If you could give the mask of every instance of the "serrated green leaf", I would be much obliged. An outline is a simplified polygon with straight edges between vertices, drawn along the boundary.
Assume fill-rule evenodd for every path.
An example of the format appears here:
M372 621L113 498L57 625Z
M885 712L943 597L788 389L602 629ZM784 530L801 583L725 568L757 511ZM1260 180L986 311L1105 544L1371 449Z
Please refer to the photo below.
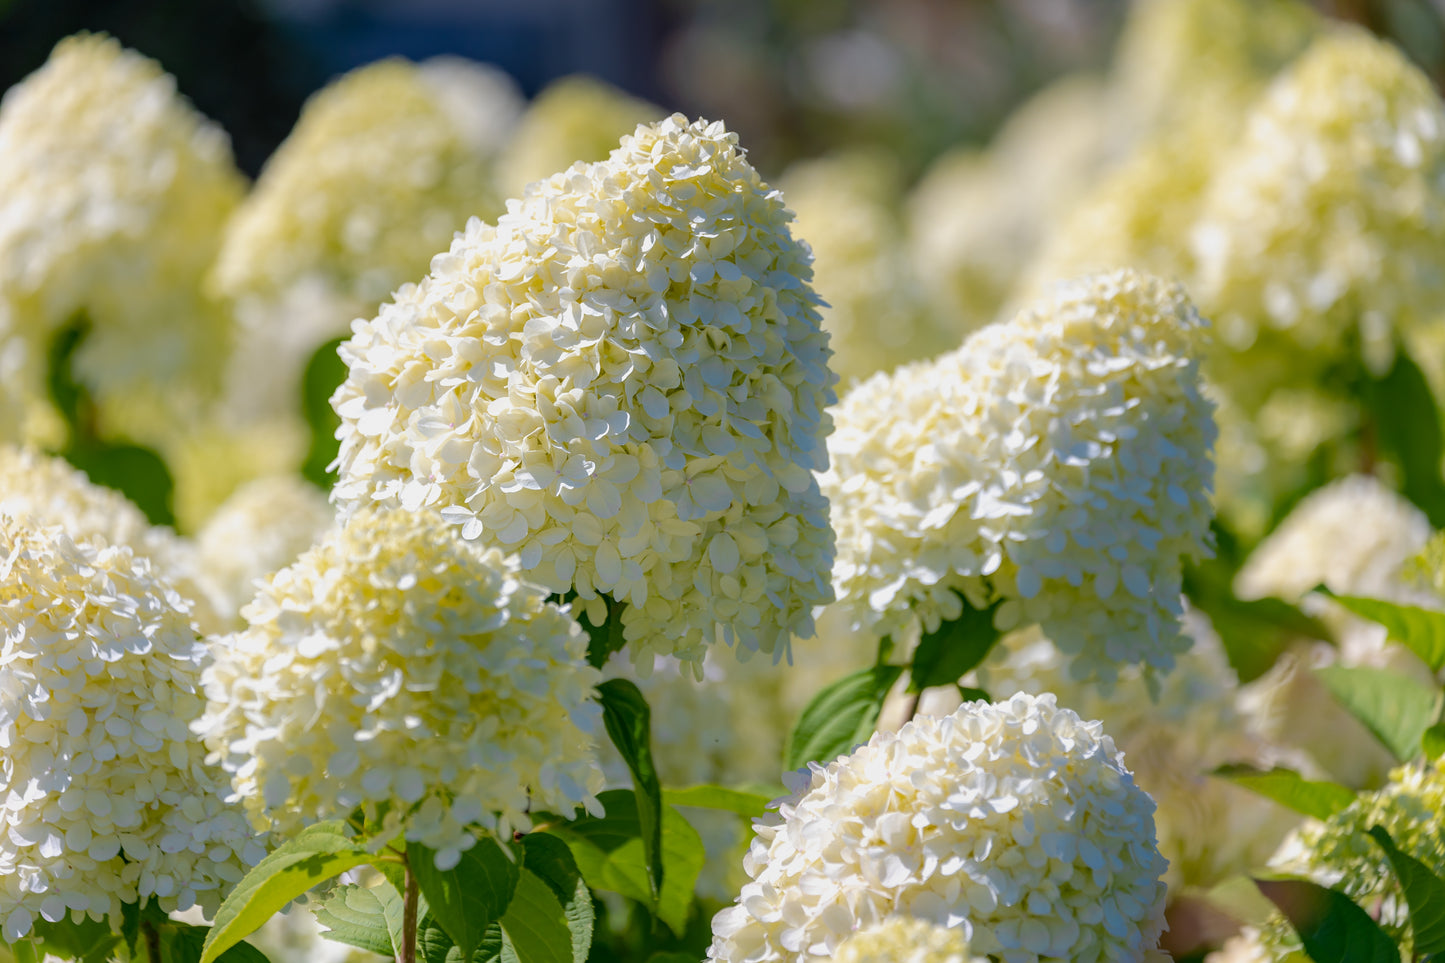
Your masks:
M964 609L958 619L941 622L937 630L923 633L915 650L910 668L909 693L916 694L929 687L956 684L966 673L980 665L1003 634L994 627L993 619L1002 599L983 609L974 609L960 596Z
M374 855L347 835L347 825L339 819L313 825L279 846L245 875L221 906L208 935L201 963L212 963L224 952L260 927L285 905L311 888L344 872L373 861Z
M417 956L424 963L461 963L461 953L434 917L429 914L418 917ZM500 949L500 928L494 921L484 936L482 943L478 946L476 960L486 961L495 957ZM489 939L494 933L496 938L496 949L489 949Z
M1445 953L1445 882L1425 864L1399 849L1384 827L1376 826L1369 829L1368 833L1384 851L1404 893L1409 910L1415 955Z
M670 806L664 806L662 821L662 848L665 871L660 899L653 900L648 886L638 818L632 793L615 789L598 795L607 813L604 817L583 816L571 822L558 822L545 829L567 843L583 878L591 888L616 892L653 908L655 915L680 937L685 929L695 884L706 858L700 837L690 824Z
M547 883L561 904L570 935L573 963L586 963L592 943L595 920L592 896L569 848L560 838L547 833L531 833L522 839L523 867Z
M356 885L339 887L313 911L315 919L324 929L321 934L324 938L382 955L396 955L382 894L386 893L395 894L389 883L372 888ZM401 901L397 897L396 902L399 908Z
M1340 704L1359 720L1403 763L1419 754L1424 732L1439 720L1441 693L1438 688L1424 684L1409 676L1391 670L1368 667L1328 666L1315 670L1315 674Z
M749 818L759 818L765 814L768 804L775 798L743 790L707 784L680 789L663 789L663 801L669 805L684 806L729 812Z
M519 877L519 867L492 837L484 836L472 848L461 854L458 864L451 870L438 870L435 865L435 852L417 843L407 843L407 854L409 865L429 908L429 912L460 951L462 963L469 963L488 926L501 917L511 899Z
M1355 792L1346 787L1329 781L1309 781L1289 769L1277 768L1265 771L1246 765L1228 765L1215 770L1213 775L1230 781L1304 815L1323 820L1347 807L1355 798Z
M574 963L572 938L563 906L548 884L524 866L521 871L514 895L500 921L501 928L519 963Z
M40 943L44 953L84 963L104 963L121 944L121 937L113 931L108 922L86 919L77 924L68 917L54 924L39 917L34 920L31 935L34 940Z
M803 711L784 748L784 769L799 770L810 762L828 763L871 737L887 693L903 672L902 666L875 665L850 674L827 686L816 695Z
M1400 953L1389 936L1368 913L1343 894L1303 879L1256 879L1255 884L1280 910L1299 934L1306 952L1315 963L1400 963Z
M1356 615L1384 626L1390 639L1407 647L1437 673L1445 664L1445 612L1364 597L1331 595L1335 601Z
M625 679L611 679L597 685L607 733L632 774L635 798L647 863L649 883L654 897L660 892L664 873L661 851L661 784L652 758L650 738L650 708L645 698L635 684Z
M159 930L162 963L197 963L201 959L209 927L169 922ZM230 947L218 957L219 963L270 963L265 954L246 942L239 942Z

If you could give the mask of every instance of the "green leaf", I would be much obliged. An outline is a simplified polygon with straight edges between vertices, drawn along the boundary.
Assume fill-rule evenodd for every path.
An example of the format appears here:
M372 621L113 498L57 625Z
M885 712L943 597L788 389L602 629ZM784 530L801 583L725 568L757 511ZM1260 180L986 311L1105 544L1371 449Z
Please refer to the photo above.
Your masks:
M1346 807L1355 799L1355 792L1344 786L1332 782L1306 780L1294 771L1282 767L1264 771L1245 765L1227 765L1215 770L1213 775L1226 779L1297 812L1323 821Z
M871 737L887 693L904 670L901 666L875 665L850 674L822 689L804 709L784 748L784 768L790 770L800 769L810 762L828 763Z
M1421 742L1421 746L1426 758L1431 761L1435 761L1445 755L1445 723L1436 723L1425 730Z
M626 604L614 601L610 595L598 593L606 608L606 615L601 625L593 626L584 605L579 600L574 589L556 598L559 604L572 604L574 615L589 637L588 662L595 668L602 668L613 653L621 650L627 644L623 633L622 614Z
M1409 605L1398 604L1378 599L1350 596L1330 595L1335 601L1358 616L1379 623L1387 629L1390 638L1406 646L1437 673L1445 664L1445 613Z
M978 701L993 702L992 697L987 691L981 688L958 685L957 690L961 699L965 702Z
M401 909L401 901L389 883L374 887L351 885L338 888L314 910L316 922L325 928L321 935L329 940L353 946L382 955L395 955L395 950L382 894L389 894L394 897L397 908Z
M663 789L662 800L669 805L691 807L730 812L747 818L758 818L765 814L768 804L775 798L751 792L708 784L679 789Z
M1228 877L1212 886L1203 896L1207 902L1241 924L1262 927L1276 912L1274 905L1262 894L1250 877L1237 874Z
M1226 654L1241 683L1247 683L1266 673L1286 649L1300 638L1328 640L1333 636L1321 622L1281 599L1267 598L1246 601L1236 598L1232 588L1233 573L1219 558L1185 569L1184 591L1193 604L1208 615L1226 650Z
M86 963L104 963L121 944L121 937L113 931L108 922L86 919L76 924L68 916L60 921L52 923L38 917L34 920L31 937L40 944L45 953Z
M435 868L435 852L417 843L407 843L407 857L422 894L426 897L430 912L460 951L462 963L469 963L488 926L504 913L517 885L519 867L491 836L483 836L475 846L463 853L456 867L445 871Z
M595 918L592 896L569 848L560 838L546 833L531 833L521 840L524 868L534 874L550 887L561 905L570 936L573 963L586 963L592 943Z
M1411 677L1391 670L1368 667L1327 666L1316 670L1316 675L1341 705L1364 724L1401 762L1419 755L1423 734L1439 719L1441 696L1440 690L1417 681Z
M981 664L1003 633L994 628L993 619L1002 599L983 609L975 609L960 595L964 610L958 619L942 622L936 631L923 633L913 655L908 692L916 694L929 687L955 684L965 674Z
M461 952L431 914L418 915L417 956L424 963L461 963ZM500 928L494 921L490 926L477 950L480 960L485 961L497 956L500 949ZM494 935L496 944L494 948L489 946Z
M572 936L562 904L548 884L524 866L521 871L514 895L500 921L501 927L519 963L574 963L575 957Z
M680 951L656 951L647 958L647 963L700 963L700 959L697 955Z
M635 799L641 823L641 831L647 862L651 892L654 897L659 893L663 882L663 868L661 852L661 818L662 804L660 780L653 762L650 744L650 709L645 698L635 684L625 679L610 679L597 686L608 734L627 766L633 778Z
M1368 832L1384 851L1401 885L1409 909L1415 955L1445 953L1445 882L1425 864L1399 849L1385 828L1374 826Z
M1255 879L1256 885L1280 910L1299 934L1306 952L1315 963L1400 963L1400 954L1391 939L1369 914L1341 893L1302 879Z
M601 817L583 816L571 822L558 822L545 829L567 843L583 878L591 888L613 891L653 908L655 915L680 938L684 932L696 882L706 858L699 834L674 808L665 805L662 816L662 849L665 872L661 895L654 901L649 886L634 796L626 790L612 790L598 795L608 815Z
M209 931L208 927L169 922L159 930L161 951L161 963L198 963L202 958L203 948ZM218 957L219 963L269 963L268 958L259 950L244 941L232 946Z
M319 347L308 361L303 373L301 405L303 415L308 425L310 437L308 451L301 469L302 476L328 492L338 477L329 467L339 453L339 441L335 435L342 422L331 407L330 398L349 374L348 367L336 351L345 338L336 338Z
M201 963L211 963L262 925L289 902L313 887L355 867L371 862L374 855L348 837L345 821L334 820L313 825L279 846L245 875L219 909L206 941Z
M1372 416L1370 422L1378 449L1396 463L1400 470L1402 495L1426 513L1434 529L1445 527L1445 485L1440 470L1445 446L1438 406L1425 376L1404 350L1396 350L1393 367L1382 379L1367 378L1362 385L1362 400Z

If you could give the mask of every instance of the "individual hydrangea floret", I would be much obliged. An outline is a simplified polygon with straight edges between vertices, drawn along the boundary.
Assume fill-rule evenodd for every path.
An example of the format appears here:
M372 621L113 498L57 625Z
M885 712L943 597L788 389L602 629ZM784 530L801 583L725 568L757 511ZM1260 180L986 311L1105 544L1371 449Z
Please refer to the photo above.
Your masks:
M241 608L256 594L256 581L291 563L329 528L336 517L323 492L298 475L290 474L259 478L238 488L207 522L196 537L196 563L220 615L227 619L237 619Z
M229 336L227 316L200 296L201 280L217 251L222 227L243 194L245 181L233 165L227 135L179 97L174 79L153 61L104 36L82 34L60 41L44 66L7 91L0 107L0 326L24 334L43 350L48 334L83 310L93 325L75 360L82 381L103 393L125 395L143 385L155 395L176 397L182 385L201 392L217 369Z
M708 960L722 963L810 960L833 955L853 932L899 914L962 930L973 953L1020 963L1063 957L1081 963L1143 960L1164 930L1165 862L1154 845L1153 802L1135 783L1099 722L1086 722L1048 696L1019 694L1002 703L973 702L944 718L918 717L896 733L879 733L852 754L794 776L794 794L754 826L757 835L743 865L751 878L735 904L716 915Z
M820 328L807 247L792 238L781 195L763 184L724 125L675 116L629 135L605 162L579 164L531 187L494 226L473 220L420 284L404 286L373 321L358 321L341 351L350 373L331 401L340 417L340 477L332 498L347 512L372 502L438 511L471 538L517 553L530 577L554 592L580 595L594 624L602 623L603 593L626 606L621 619L636 662L671 653L695 663L719 635L745 652L783 653L790 635L812 632L812 607L831 601L832 530L814 472L826 467L833 383L826 335Z
M972 954L961 929L944 927L924 920L906 916L893 916L855 933L842 942L832 957L835 963L987 963L987 959Z
M528 827L528 810L594 809L602 777L593 748L602 717L592 691L601 674L586 663L586 633L538 588L518 579L514 563L498 551L465 541L436 514L368 509L358 513L266 583L243 613L249 628L215 642L216 660L204 677L209 707L200 730L258 825L287 833L318 820L346 817L363 806L383 842L399 832L438 851L438 865L448 869L479 838L473 824L502 835Z
M205 763L206 751L187 726L202 715L201 675L208 653L193 627L189 605L151 565L128 546L109 546L97 538L75 542L60 527L45 527L0 512L0 632L5 640L5 669L0 681L0 746L4 746L0 844L0 919L7 942L25 935L37 918L55 922L73 914L118 921L122 903L144 904L154 895L164 910L185 910L196 904L213 914L225 894L264 853L240 808L228 804L227 774Z
M1251 411L1255 399L1284 380L1308 384L1331 365L1358 355L1377 373L1388 369L1397 333L1436 320L1445 280L1445 108L1430 82L1397 48L1356 28L1340 28L1321 36L1270 88L1248 118L1242 138L1220 159L1193 238L1199 278L1193 292L1209 308L1218 326L1220 351L1214 376Z
M839 543L834 586L854 625L884 635L958 618L964 601L978 609L1003 599L994 621L1001 630L1037 623L1072 661L1071 674L1108 683L1122 664L1140 663L1166 671L1187 644L1179 635L1181 560L1208 554L1213 408L1200 392L1198 368L1207 328L1179 286L1124 270L1060 286L1054 295L1010 321L979 330L956 351L867 380L846 395L833 412L838 427L829 444L832 466L823 481Z

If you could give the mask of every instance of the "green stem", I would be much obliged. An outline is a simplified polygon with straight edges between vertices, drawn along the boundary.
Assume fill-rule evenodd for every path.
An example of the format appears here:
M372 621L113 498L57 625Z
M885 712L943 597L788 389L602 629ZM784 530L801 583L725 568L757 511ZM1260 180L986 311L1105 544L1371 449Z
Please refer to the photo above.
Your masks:
M13 954L17 963L38 963L38 954L31 940L27 937L20 940L12 946Z
M408 859L404 859L405 880L403 898L403 921L402 942L397 959L398 963L415 963L418 919L419 884Z
M141 930L144 937L147 949L147 957L150 963L162 963L160 932L154 922L143 917L140 924Z

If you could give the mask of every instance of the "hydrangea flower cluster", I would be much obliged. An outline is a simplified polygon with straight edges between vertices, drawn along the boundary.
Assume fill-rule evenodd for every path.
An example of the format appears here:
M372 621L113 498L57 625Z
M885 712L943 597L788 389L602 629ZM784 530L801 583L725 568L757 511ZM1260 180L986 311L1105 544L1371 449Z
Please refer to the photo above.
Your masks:
M70 914L118 918L122 903L144 903L153 895L167 911L199 905L212 914L227 891L265 851L254 839L242 810L227 803L227 775L205 763L205 750L187 728L204 710L200 681L207 654L193 626L188 603L129 546L109 546L97 538L76 543L64 531L0 513L0 628L5 640L5 671L0 683L0 743L4 748L0 844L0 919L7 942L28 933L36 917L57 922Z
M893 916L856 932L841 943L832 957L836 963L987 963L986 959L972 954L961 929L944 927L924 920L906 916Z
M912 263L903 250L902 228L894 211L897 174L883 156L856 152L802 162L788 169L779 184L796 218L794 233L807 241L815 256L814 286L826 303L822 318L834 351L831 366L845 384L957 345L957 324L941 325L927 309L910 269Z
M230 332L226 314L200 297L200 281L216 252L222 226L242 196L245 181L232 164L228 136L178 97L175 81L159 65L104 36L80 34L60 41L44 66L7 92L0 107L0 331L8 328L44 345L45 336L83 308L95 326L75 359L81 377L98 392L124 395L144 386L159 396L175 396L181 384L200 391L212 378Z
M198 727L258 825L289 833L317 820L345 817L362 805L373 819L389 803L378 837L382 842L399 832L438 851L438 866L449 869L477 839L471 823L504 835L528 827L527 809L596 809L602 779L593 747L602 722L592 689L601 675L585 663L586 633L538 588L518 579L514 563L497 551L464 541L434 513L368 510L356 514L289 566L270 577L243 613L249 628L215 642L215 662L204 675L208 712Z
M1430 82L1397 48L1351 27L1322 35L1271 87L1247 120L1243 137L1221 160L1205 198L1194 241L1199 272L1195 295L1215 313L1221 350L1216 374L1250 411L1256 406L1241 391L1257 395L1283 381L1309 382L1320 368L1361 350L1374 370L1388 368L1397 332L1436 318L1445 282L1445 108Z
M1210 405L1199 391L1198 369L1207 329L1179 286L1124 270L1060 286L1054 296L1006 322L979 330L954 352L864 381L839 402L830 450L833 466L823 479L839 541L834 588L855 624L882 635L958 617L964 600L977 609L1004 598L994 622L1001 630L1037 623L1072 661L1071 674L1108 683L1122 664L1139 663L1167 670L1186 645L1179 635L1181 560L1207 554L1213 430Z
M745 652L785 651L790 634L811 632L813 607L831 600L832 533L814 472L826 467L827 406L834 400L827 337L820 327L806 246L793 239L780 195L763 184L723 125L674 116L625 138L607 161L577 165L531 187L494 226L473 219L419 285L404 286L373 321L358 321L340 352L351 370L331 401L342 420L335 501L347 512L372 502L433 510L462 527L462 535L516 552L529 576L553 592L577 591L595 625L602 623L603 593L626 605L621 618L635 661L670 653L696 663L719 635Z
M238 620L240 609L256 594L256 581L291 563L332 525L335 515L323 492L297 475L276 475L250 481L236 490L208 521L196 537L196 565L221 618Z
M1086 963L1143 960L1164 930L1165 864L1154 843L1153 801L1136 786L1099 722L1084 722L1049 696L1019 694L1003 703L970 702L948 717L915 719L896 733L879 733L852 754L795 776L795 793L755 825L756 837L744 865L751 878L735 904L716 915L708 960L723 963L803 960L833 955L854 932L897 914L961 930L973 953L1026 963L1061 957Z

